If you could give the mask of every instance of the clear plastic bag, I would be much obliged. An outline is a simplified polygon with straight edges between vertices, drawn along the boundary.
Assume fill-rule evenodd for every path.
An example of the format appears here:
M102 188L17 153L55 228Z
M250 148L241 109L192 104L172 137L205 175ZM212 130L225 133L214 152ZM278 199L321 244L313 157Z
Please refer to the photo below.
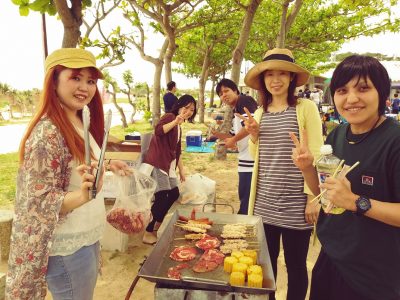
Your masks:
M209 201L213 200L215 194L215 190L216 182L205 176L198 173L191 175L187 176L185 181L180 187L181 195L180 204L193 204L197 205L204 204Z
M113 227L122 232L128 234L134 234L142 232L148 224L150 217L151 202L156 188L156 183L154 179L135 170L133 174L128 176L116 176L115 180L117 187L117 195L115 203L113 207L107 214L107 220Z

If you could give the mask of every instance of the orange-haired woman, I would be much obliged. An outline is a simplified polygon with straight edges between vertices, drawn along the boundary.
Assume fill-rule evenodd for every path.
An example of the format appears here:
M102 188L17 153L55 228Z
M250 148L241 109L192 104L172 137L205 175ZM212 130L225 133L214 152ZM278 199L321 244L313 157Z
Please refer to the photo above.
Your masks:
M90 144L92 159L98 159L103 138L104 124L102 102L97 86L97 80L103 78L101 71L97 68L94 56L89 52L82 49L67 48L57 50L47 57L45 64L46 73L42 95L38 110L31 122L20 146L20 166L18 174L14 217L6 289L6 299L44 299L46 292L46 281L54 299L92 299L94 287L96 283L99 260L99 242L105 223L105 210L101 191L94 200L89 199L88 188L93 187L94 177L90 172L91 167L84 164L84 150L82 110L86 104L89 108L92 119L90 126ZM110 167L113 171L127 171L127 165L119 161L113 161Z

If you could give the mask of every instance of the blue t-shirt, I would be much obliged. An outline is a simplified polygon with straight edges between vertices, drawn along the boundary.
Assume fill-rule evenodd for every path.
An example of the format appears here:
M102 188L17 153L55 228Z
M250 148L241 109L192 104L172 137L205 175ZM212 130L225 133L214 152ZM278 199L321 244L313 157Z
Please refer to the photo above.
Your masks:
M165 113L167 113L171 111L173 106L178 100L178 99L172 92L168 92L163 96L164 104L164 109Z

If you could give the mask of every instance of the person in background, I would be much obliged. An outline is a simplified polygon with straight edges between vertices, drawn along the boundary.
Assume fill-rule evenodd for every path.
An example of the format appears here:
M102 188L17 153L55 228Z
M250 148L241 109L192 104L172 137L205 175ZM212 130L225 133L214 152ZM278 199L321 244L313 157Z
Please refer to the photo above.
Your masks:
M301 88L298 92L297 97L299 98L303 98L304 96L303 90Z
M328 135L326 143L332 145L334 155L344 160L346 166L351 166L357 162L360 164L343 178L328 178L319 188L317 174L312 161L316 158L310 152L305 141L299 143L294 137L296 147L293 151L293 160L302 172L311 189L316 193L326 189L325 197L335 206L346 210L340 214L327 214L321 210L317 225L317 234L322 246L320 254L313 269L310 296L310 300L371 300L376 299L395 300L400 299L400 207L400 187L398 180L400 173L400 127L397 121L385 117L384 113L386 100L390 92L390 79L384 66L375 58L361 55L353 55L344 59L334 70L330 85L332 97L339 113L347 120L348 124L341 124Z
M164 105L164 109L165 113L167 113L171 112L172 108L174 105L178 100L179 99L175 96L176 88L177 90L175 81L170 81L167 85L167 93L165 93L163 97Z
M257 90L262 105L254 114L254 119L249 113L247 119L241 116L250 135L249 144L249 150L255 159L248 214L261 216L263 223L274 275L277 279L277 260L279 255L281 237L288 276L287 300L304 300L307 292L308 280L306 261L313 224L317 219L319 208L317 203L309 203L314 195L305 183L302 175L291 159L292 145L289 132L293 132L302 140L306 138L302 133L301 129L308 129L311 152L317 157L323 141L321 120L316 106L312 101L305 99L299 99L294 95L296 87L304 85L308 81L310 74L307 70L296 64L291 50L276 48L267 52L262 62L256 64L246 75L244 80L247 86ZM275 300L275 293L270 293L270 299Z
M219 139L224 140L227 148L238 148L238 169L239 179L238 192L240 203L238 214L247 214L250 191L251 180L254 162L248 151L248 134L244 127L244 124L238 116L234 115L232 122L232 129L229 134L224 134L217 130L212 131L213 135ZM240 94L236 84L231 79L224 78L216 85L216 92L219 96L222 102L233 108L234 112L243 115L247 115L243 107L247 107L251 114L257 109L257 103L252 97Z
M310 99L317 105L319 111L320 109L321 95L319 90L315 87L314 86L313 90L310 95Z
M399 113L400 99L399 100L398 95L396 92L394 95L394 99L393 99L391 104L392 112L393 114L397 114Z
M196 115L196 100L190 95L182 95L172 108L171 112L164 114L156 126L149 147L141 165L140 170L145 174L150 175L157 181L157 187L155 193L154 201L151 208L152 218L146 229L143 238L143 243L149 244L153 244L157 242L157 231L169 209L179 197L178 180L177 181L176 167L178 167L181 182L185 181L185 177L183 163L181 157L181 142L182 130L180 126L185 121L193 122Z
M93 160L98 160L104 133L104 118L102 102L97 85L97 80L104 77L96 65L95 57L84 49L66 48L57 50L48 56L45 62L45 77L43 90L38 108L29 125L20 145L20 164L18 173L16 198L6 285L6 299L46 299L46 282L53 299L77 299L88 300L92 299L99 268L99 243L105 224L105 208L100 186L96 199L90 199L88 188L92 187L95 177L92 173L92 167L84 164L85 150L83 136L82 109L87 104L91 114L90 133L91 156ZM112 161L107 167L124 175L129 172L126 164L120 161Z

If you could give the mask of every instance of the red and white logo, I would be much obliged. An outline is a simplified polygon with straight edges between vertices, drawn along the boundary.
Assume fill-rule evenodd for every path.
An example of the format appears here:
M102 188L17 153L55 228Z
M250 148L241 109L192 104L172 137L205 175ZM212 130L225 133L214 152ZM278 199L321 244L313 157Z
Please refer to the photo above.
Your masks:
M362 184L366 185L373 186L374 178L370 176L367 176L363 175L362 178Z

